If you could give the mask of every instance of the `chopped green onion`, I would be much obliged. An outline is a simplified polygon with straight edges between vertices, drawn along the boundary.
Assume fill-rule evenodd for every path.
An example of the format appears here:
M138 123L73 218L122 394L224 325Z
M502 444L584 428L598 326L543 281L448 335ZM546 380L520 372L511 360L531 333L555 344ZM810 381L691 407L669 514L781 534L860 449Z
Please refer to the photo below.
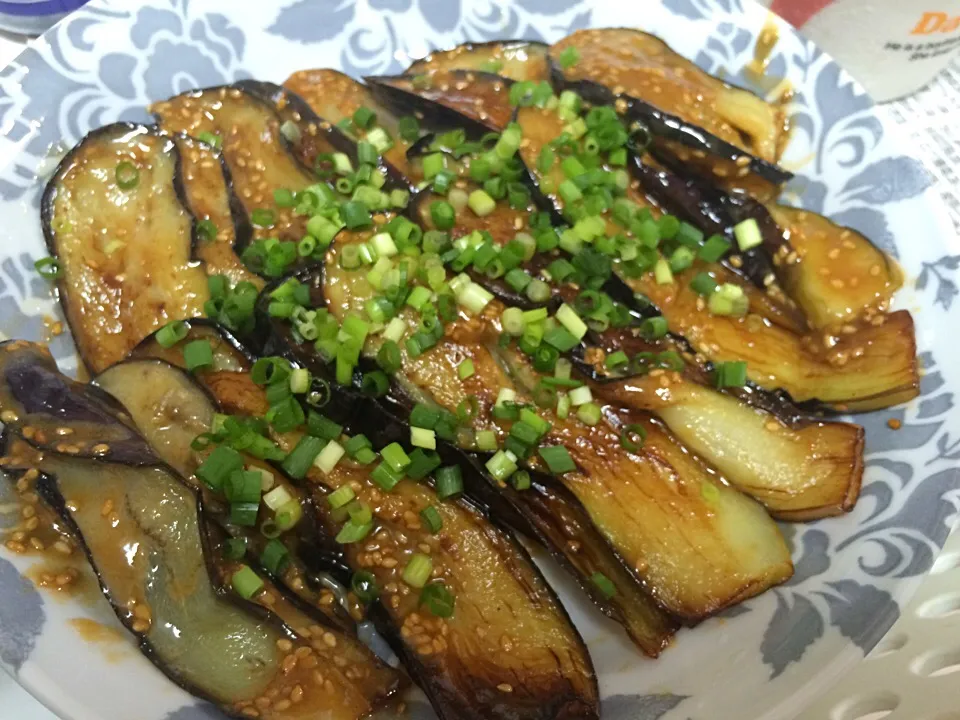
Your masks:
M722 235L712 235L698 251L698 257L702 260L709 263L717 262L731 249L731 244Z
M231 473L223 487L223 491L227 500L232 503L260 503L262 477L258 471L250 471L238 470Z
M431 505L421 510L420 517L426 527L431 534L436 534L442 529L443 523L442 519L436 507Z
M431 218L435 227L440 230L449 230L454 226L455 218L455 212L453 207L449 202L438 200L431 203L430 208L430 212Z
M749 218L733 227L734 236L741 251L747 251L762 244L763 240L759 224L755 218Z
M576 465L565 447L561 446L546 446L538 448L538 453L546 464L550 472L557 475L576 470Z
M668 262L665 258L661 257L657 260L654 269L654 274L657 284L662 285L670 284L674 282L674 278Z
M468 206L477 216L484 217L492 213L496 208L496 202L488 193L481 189L476 189L468 196Z
M445 585L438 581L434 581L423 587L420 598L420 605L425 605L433 616L446 619L453 616L455 609L455 597Z
M508 450L499 450L489 459L485 465L487 470L493 478L499 482L503 482L513 473L518 469L516 456Z
M642 338L649 341L656 340L664 337L668 331L668 323L665 317L661 316L655 316L644 319L640 324L639 331Z
M716 363L714 370L714 381L717 388L738 387L742 387L746 385L747 379L747 363L743 361L730 361Z
M435 452L427 452L419 448L415 448L410 454L411 462L406 471L406 475L414 480L421 480L438 468L441 462L439 455Z
M251 599L263 589L264 583L252 569L245 565L231 575L231 585L236 593L246 600Z
M436 434L434 430L416 427L411 427L411 445L422 448L433 450L437 448Z
M461 380L465 380L475 374L475 367L472 359L468 358L463 360L458 367L458 374Z
M335 539L339 544L349 544L361 541L368 535L373 528L373 521L362 524L358 524L348 520L340 530Z
M302 368L296 368L290 373L289 382L290 391L295 394L304 394L310 389L311 383L311 376L310 371Z
M313 463L318 469L326 475L330 474L345 454L346 452L345 448L335 441L331 439L322 449L315 459Z
M191 342L184 346L183 351L184 362L187 369L191 372L199 368L213 366L213 357L212 346L208 340L197 340Z
M128 190L134 188L139 184L140 172L132 162L126 161L122 161L116 166L115 173L115 179L117 184L121 189Z
M324 448L324 440L310 435L304 435L282 464L283 471L292 478L301 479L305 477L307 472Z
M718 287L708 300L708 308L711 313L720 316L743 316L749 311L749 299L741 287L730 283L724 283Z
M616 588L614 584L607 576L600 572L596 572L591 576L591 580L603 596L608 599L613 598L616 594Z
M245 502L241 503L232 503L230 506L230 523L235 525L247 527L252 527L256 525L257 518L259 507L259 503L255 502Z
M529 472L525 470L520 470L511 476L510 481L515 489L521 491L529 489L531 486L531 477Z
M630 452L635 452L643 446L647 434L644 426L637 424L628 424L622 429L620 437L620 446Z
M433 560L428 556L421 553L416 553L411 556L409 563L403 571L402 578L407 584L418 589L424 587L429 579L433 569Z
M343 431L343 426L331 420L324 415L310 410L307 421L307 430L310 435L327 441L337 439Z
M572 406L579 406L593 401L593 399L591 390L589 386L583 386L574 389L569 392L569 396Z
M377 127L368 133L366 139L375 147L380 154L383 154L393 146L393 141L387 133L382 127Z
M435 488L438 499L445 500L461 493L464 487L461 470L459 466L447 466L438 469L435 474Z
M278 574L285 563L289 561L290 557L289 549L280 541L276 539L271 539L265 546L260 559L261 563L266 570L274 575Z
M482 430L475 433L475 442L477 449L486 452L492 452L496 450L498 446L496 433L492 430Z
M418 119L413 116L404 116L399 119L398 128L399 134L402 139L409 143L415 142L419 138L420 132L420 125Z
M381 450L381 455L386 463L396 472L401 472L410 465L410 459L399 443L393 442Z
M178 320L169 323L160 328L157 332L155 337L158 343L164 348L169 349L187 337L190 328L186 322Z
M218 149L222 146L222 139L219 135L209 131L202 131L198 133L197 138L204 143Z
M582 339L588 330L587 326L577 314L573 308L565 303L560 306L556 314L556 319L578 340Z
M45 257L38 260L34 263L34 268L38 274L45 279L50 280L61 277L62 273L62 268L57 258L51 257Z
M559 58L560 65L564 69L568 69L575 65L580 59L580 54L576 47L571 46L566 48L560 53Z
M621 368L629 364L629 358L625 352L621 350L615 352L608 355L605 359L605 367L608 369L616 369Z
M370 213L366 205L360 202L354 201L345 202L341 207L341 216L346 227L351 230L371 227L373 223Z
M266 506L272 510L276 511L281 507L292 500L288 490L282 485L279 485L267 493L263 497L263 501Z
M218 491L232 473L242 469L244 464L243 459L237 451L225 446L220 446L214 449L195 471L196 476L211 488Z
M327 496L328 503L332 509L338 509L345 506L356 498L355 493L352 487L348 484L344 484L336 490L331 493Z
M389 390L390 382L388 376L382 371L377 370L369 372L363 374L361 382L361 391L366 394L373 397L383 397Z
M709 274L705 272L699 272L693 279L690 284L691 289L698 294L702 296L711 296L716 290L718 285L715 279Z
M247 539L244 537L235 537L227 540L224 546L224 554L227 559L234 560L239 560L243 558L247 551Z
M297 500L292 499L280 507L276 512L275 522L279 530L286 531L293 528L300 520L303 514L303 508Z
M579 407L577 411L577 418L589 426L595 426L600 422L601 416L601 408L598 404L591 402L587 402Z

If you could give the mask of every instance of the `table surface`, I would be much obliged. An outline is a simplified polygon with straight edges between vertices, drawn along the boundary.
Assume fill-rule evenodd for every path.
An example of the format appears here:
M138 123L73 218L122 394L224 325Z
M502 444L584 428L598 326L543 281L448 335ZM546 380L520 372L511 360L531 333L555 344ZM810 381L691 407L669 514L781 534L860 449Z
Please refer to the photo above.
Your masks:
M954 531L931 574L892 630L868 658L849 674L837 688L821 697L817 704L802 715L800 720L960 720L960 687L950 675L960 669L960 614L933 620L921 610L940 595L960 586L960 532ZM955 227L960 233L960 134L955 123L960 113L960 62L959 58L923 91L906 99L884 105L883 109L910 134L915 153L934 177ZM4 673L0 671L0 720L59 720ZM12 60L25 44L24 38L0 32L0 68Z

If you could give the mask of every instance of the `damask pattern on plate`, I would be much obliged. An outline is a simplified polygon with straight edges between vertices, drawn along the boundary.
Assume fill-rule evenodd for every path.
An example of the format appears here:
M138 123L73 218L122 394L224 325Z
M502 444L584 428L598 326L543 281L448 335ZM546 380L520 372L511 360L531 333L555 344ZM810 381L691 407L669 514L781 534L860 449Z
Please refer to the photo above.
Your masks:
M960 350L947 313L960 291L954 278L960 259L942 240L937 201L929 176L852 78L809 42L781 24L781 40L770 59L769 75L786 78L795 91L792 107L793 138L786 161L798 173L784 200L825 214L862 232L899 259L915 285L904 292L904 306L916 311L924 372L920 398L907 406L857 417L868 437L866 481L860 503L850 516L783 528L793 547L796 573L788 583L683 635L658 663L645 662L574 598L567 601L593 647L601 672L605 720L717 720L716 707L735 707L742 692L768 707L786 707L802 685L817 680L837 657L849 664L870 650L897 618L903 600L930 566L960 510L960 421L954 408L960 371L945 363ZM581 27L642 26L661 35L706 70L764 92L744 69L768 14L747 0L662 0L628 5L597 0L295 0L245 5L242 14L231 0L149 0L141 5L97 0L65 21L0 73L0 126L5 143L16 147L12 162L0 170L0 211L9 225L0 248L0 329L7 335L41 340L49 336L49 315L58 315L47 284L32 272L33 261L45 253L35 217L40 190L62 153L92 128L120 119L143 120L147 103L187 90L253 76L279 81L294 68L333 64L356 76L401 71L410 59L461 41L514 37L551 41ZM41 695L43 683L29 679L49 663L41 645L64 631L61 618L10 561L0 556L0 660ZM144 693L157 701L143 720L208 720L222 715L211 706L161 695L165 680L153 677ZM60 362L75 362L68 335L53 338L52 349ZM411 720L430 720L434 715L428 704L412 702Z

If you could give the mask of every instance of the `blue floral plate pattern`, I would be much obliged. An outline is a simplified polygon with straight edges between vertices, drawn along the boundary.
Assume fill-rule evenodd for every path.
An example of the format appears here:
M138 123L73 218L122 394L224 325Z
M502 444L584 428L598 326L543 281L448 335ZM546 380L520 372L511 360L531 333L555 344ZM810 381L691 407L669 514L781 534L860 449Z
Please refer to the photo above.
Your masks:
M743 85L752 82L743 72L765 21L777 22L781 36L771 58L768 75L785 78L795 90L792 139L784 164L798 173L785 198L860 230L899 259L909 279L897 302L914 313L923 369L921 396L909 405L857 418L867 429L867 468L862 499L848 517L783 528L793 547L797 573L790 582L681 636L657 663L642 658L616 629L580 600L569 582L547 562L543 563L590 645L601 680L605 720L767 720L792 717L881 640L943 545L960 507L960 414L953 406L960 379L957 333L950 323L960 252L927 174L861 88L826 55L750 0L650 0L630 4L605 0L303 0L257 3L222 0L151 0L137 4L96 0L49 32L0 73L0 329L5 336L45 339L45 316L60 316L47 284L32 273L33 260L45 254L38 219L39 192L61 153L93 128L119 119L144 120L146 104L182 91L255 76L280 82L296 68L335 67L357 76L400 71L412 57L462 41L517 37L552 41L577 28L631 26L654 32L706 69ZM0 664L57 713L70 720L193 720L222 716L168 683L119 632L113 614L94 590L64 598L38 590L30 579L37 560L0 551ZM72 344L65 334L50 345L63 365L75 366ZM0 482L0 531L19 520ZM414 698L409 717L425 720L435 717L423 700ZM899 431L887 426L891 417L901 422Z

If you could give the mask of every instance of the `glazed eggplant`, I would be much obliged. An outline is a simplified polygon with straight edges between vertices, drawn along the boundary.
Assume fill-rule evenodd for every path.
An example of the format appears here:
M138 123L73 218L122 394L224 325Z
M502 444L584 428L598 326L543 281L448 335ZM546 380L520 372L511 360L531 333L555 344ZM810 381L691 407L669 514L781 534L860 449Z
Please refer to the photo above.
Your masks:
M263 283L259 277L248 271L238 256L235 248L247 246L253 230L237 197L233 193L231 176L220 152L213 146L184 134L180 134L174 137L181 159L183 185L188 206L198 223L193 258L201 262L207 276L224 275L232 285L242 282L248 282L259 288Z
M727 84L702 71L654 36L632 29L579 30L550 48L553 77L558 85L578 91L588 101L597 104L615 103L631 123L637 122L650 133L650 151L660 160L680 164L686 169L729 190L749 193L765 200L775 197L793 174L775 165L789 138L784 104L770 104L747 91Z
M549 81L550 77L548 46L536 41L492 41L480 43L464 43L449 50L435 50L425 57L414 61L405 71L408 76L448 70L470 70L487 72L497 74L515 81Z
M665 648L677 627L677 622L654 603L649 594L631 573L623 560L593 525L585 509L570 491L536 471L531 471L532 481L530 491L518 492L500 483L493 483L483 469L484 458L449 446L444 457L445 461L473 467L475 471L467 473L467 485L471 495L493 510L497 518L538 541L573 575L582 588L605 615L620 623L645 654L655 658ZM271 322L280 347L289 352L294 360L308 367L319 376L328 375L328 369L311 345L302 343L283 321L273 318ZM387 419L373 420L369 411L362 411L362 428L379 426L401 427L409 421L410 403L402 400L380 408L380 414L388 414ZM610 596L596 581L597 576L609 579L617 590ZM318 284L314 291L321 303L323 294ZM309 282L311 271L304 271L303 279ZM265 299L270 297L269 287L265 292ZM423 394L413 390L419 398Z
M594 523L664 609L689 621L699 620L788 578L793 569L780 533L759 506L717 480L713 474L671 437L659 423L640 413L610 413L606 422L590 427L573 418L562 420L548 409L541 412L551 427L542 440L548 445L563 444L570 452L577 469L558 478L583 505ZM479 408L469 430L492 432L504 440L508 431L490 418L501 387L517 393L517 403L530 403L530 391L518 379L531 372L518 355L496 350L501 332L497 303L490 303L481 315L456 319L433 348L419 354L404 352L399 387L453 413L473 395ZM365 303L374 293L365 276L342 269L338 257L348 245L368 239L343 233L328 255L323 275L309 281L318 296L314 302L340 321ZM648 444L632 453L621 450L621 431L631 425L641 425ZM456 367L467 357L473 363L474 375L460 383ZM400 313L409 328L416 329L416 314L405 310ZM366 351L377 353L376 337Z
M305 167L312 168L321 176L329 177L335 172L343 176L334 163L328 171L327 165L338 153L348 158L353 169L362 165L358 153L357 141L347 134L347 128L332 125L329 120L315 112L309 103L288 88L267 81L243 80L234 86L270 104L283 122L283 139L297 158ZM384 183L378 187L385 192L411 189L404 177L395 167L378 159L370 168L381 174ZM380 156L395 142L392 136L382 135L385 131L376 124L376 117L368 121L372 126L362 139L371 144ZM335 185L336 189L344 196L350 193Z
M699 352L713 362L746 361L749 380L762 388L786 391L794 401L837 411L865 411L887 407L912 399L920 392L913 319L906 310L877 316L872 321L853 328L853 333L815 333L801 335L751 314L741 317L715 315L704 310L702 297L690 286L696 272L687 271L677 275L673 284L659 284L650 275L625 280L637 292L643 293L662 313L672 331L682 336Z
M314 506L328 533L337 534L345 519L330 508L329 494L349 484L358 500L370 504L378 528L366 542L343 545L344 560L354 572L372 572L383 594L377 622L433 702L442 718L598 718L597 691L588 654L560 604L524 551L509 535L492 527L478 508L463 500L440 501L430 485L404 481L387 493L371 479L369 467L343 460L327 475L317 468L308 470L305 489L314 496ZM218 364L227 369L198 376L222 410L259 417L270 407L264 390L250 379L250 358L226 340L217 349L228 357ZM428 546L434 567L433 579L456 591L456 608L452 618L435 617L420 609L420 600L400 578L408 559ZM434 534L421 524L420 511L433 506L442 517L442 529ZM291 450L299 442L295 434L274 436L282 449ZM354 403L353 412L368 415Z
M207 448L195 449L195 439L209 432L214 423L215 410L208 399L197 395L195 382L191 377L163 359L148 357L152 350L163 348L151 337L134 352L145 359L128 360L113 366L95 379L95 385L109 393L123 404L139 431L151 445L155 453L174 468L203 499L204 514L211 522L223 527L229 535L240 540L254 563L263 556L274 532L260 529L270 527L270 517L263 517L259 526L242 526L231 521L230 503L219 493L206 486L194 473L208 454ZM245 458L247 468L255 469L269 479L270 489L281 487L305 509L304 516L295 529L279 536L288 551L289 561L275 571L278 580L313 610L322 624L344 631L352 631L354 622L335 600L335 594L313 580L302 559L329 556L332 565L337 559L322 542L311 507L303 494L280 474L274 472L268 461L248 454ZM222 337L212 326L197 326L188 337L190 342L224 342ZM176 358L177 348L171 348L168 355L183 365L183 357Z
M119 400L160 459L172 466L199 491L204 487L193 475L205 455L190 448L192 440L210 429L218 409L209 393L180 367L153 358L125 361L113 367L97 378L96 384ZM316 637L315 647L323 664L350 670L346 677L360 685L361 696L386 697L404 685L400 676L380 661L356 639L353 620L339 614L340 605L333 592L310 592L308 574L299 558L312 556L314 564L324 550L319 546L322 532L315 523L301 521L297 526L299 538L286 534L279 536L288 551L282 570L272 571L292 596L301 599L299 606L275 585L267 598L260 594L254 599L269 606L303 638ZM244 538L247 554L264 574L272 572L260 566L259 558L266 556L267 539L257 530L246 532L209 506L221 500L208 491L201 495L204 499L204 515L213 518L232 538ZM273 473L273 488L283 486L291 496L298 497L297 490L279 473ZM246 467L265 469L253 456L245 455ZM203 334L212 342L217 331L208 326ZM349 663L336 665L335 655ZM209 379L209 387L216 387L219 380ZM219 559L220 566L228 562L224 557ZM344 678L340 677L335 683L342 686Z
M48 249L59 265L58 291L82 361L92 373L99 372L121 358L143 338L168 321L200 315L209 296L205 273L193 260L192 251L198 239L185 195L179 156L174 141L148 126L119 123L92 132L64 158L47 186L42 199L42 222Z
M512 80L486 72L454 70L438 70L427 74L371 77L365 78L375 96L382 97L385 102L395 104L401 107L417 107L423 112L438 112L436 105L495 131L499 131L510 122L513 111L509 96Z
M889 307L894 294L903 285L903 276L895 261L855 230L837 225L824 216L809 211L772 203L766 207L783 232L785 241L774 256L774 262L783 278L784 287L803 309L811 324L817 328L834 328L885 312Z
M718 391L708 385L710 377L692 364L680 372L657 371L620 379L607 373L599 357L594 367L600 377L592 386L595 394L606 401L620 406L648 411L660 418L680 441L709 462L736 488L762 503L773 516L782 520L810 520L839 514L851 510L859 495L863 471L864 429L853 424L821 421L804 415L794 408L784 407L765 409L746 403L741 397ZM618 339L611 345L630 353L663 351L657 344L639 343L640 349L626 346Z
M165 130L206 139L219 146L230 175L235 196L242 204L248 221L253 223L253 239L276 237L282 240L300 240L306 233L306 218L295 213L293 207L278 207L272 192L279 187L297 193L316 183L318 178L295 158L286 145L281 130L281 122L273 107L261 98L235 87L225 86L186 93L151 106L151 110ZM320 137L316 143L328 152L336 152L332 147L327 148Z
M335 124L356 141L362 140L378 127L383 129L393 142L383 153L384 160L409 179L418 180L407 160L407 153L416 138L401 131L400 119L391 109L377 101L370 89L361 83L338 71L330 69L301 70L293 74L283 83L285 87L303 99L316 114ZM371 127L360 128L353 119L354 115L361 108L366 108L376 113Z
M211 579L198 496L138 438L125 441L128 446L141 445L140 465L125 464L107 443L85 450L39 450L33 443L36 438L34 419L59 423L62 437L89 431L93 423L116 435L110 425L128 429L122 407L98 390L74 382L59 373L50 355L32 343L12 342L0 347L0 405L6 417L17 416L4 424L10 437L6 451L12 467L40 472L37 489L46 502L58 510L83 545L104 592L122 623L135 635L144 653L172 680L238 718L254 712L265 718L311 718L320 714L344 720L364 718L384 697L365 697L351 684L337 684L340 678L324 669L332 683L317 684L305 658L312 657L319 664L331 652L319 653L271 613L223 593Z

